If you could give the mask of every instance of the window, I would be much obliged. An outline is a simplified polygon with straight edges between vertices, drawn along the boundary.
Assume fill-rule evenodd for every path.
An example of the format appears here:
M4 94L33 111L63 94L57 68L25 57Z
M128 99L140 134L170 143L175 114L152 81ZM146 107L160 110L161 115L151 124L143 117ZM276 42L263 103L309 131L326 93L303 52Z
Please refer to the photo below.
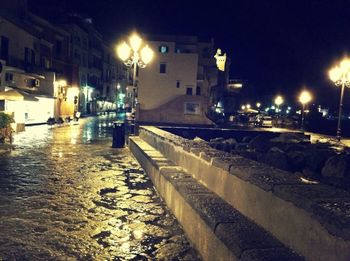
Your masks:
M192 114L196 115L200 114L200 105L199 103L187 102L185 103L184 104L184 114Z
M160 74L166 74L166 64L165 63L161 63L160 66Z
M62 41L58 40L56 40L56 48L55 49L57 57L58 56L60 56L62 51Z
M199 96L201 95L201 89L198 85L196 88L196 95Z
M49 58L48 58L44 56L42 56L41 59L41 66L46 69L48 69L52 66L51 65Z
M5 81L8 82L13 81L13 74L11 73L6 73L5 76Z
M176 88L180 88L180 81L178 79L176 82Z
M168 53L169 49L169 47L164 45L165 46L159 46L159 52L165 54L163 53Z
M0 58L6 61L8 61L9 55L9 39L7 37L3 36L1 38L1 53Z
M35 60L36 62L35 55L35 51L33 50L31 50L31 64L34 65L35 65Z
M186 90L186 95L192 95L192 87L187 87Z
M25 48L24 57L24 61L27 66L30 62L30 49L26 47Z

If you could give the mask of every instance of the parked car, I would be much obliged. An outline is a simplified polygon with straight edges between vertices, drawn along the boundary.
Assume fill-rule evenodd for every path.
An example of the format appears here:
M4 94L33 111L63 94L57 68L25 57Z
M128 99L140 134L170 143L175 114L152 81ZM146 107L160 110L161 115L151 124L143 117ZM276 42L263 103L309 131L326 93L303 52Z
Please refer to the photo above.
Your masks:
M272 118L271 116L267 116L259 115L256 117L255 126L260 127L272 127Z

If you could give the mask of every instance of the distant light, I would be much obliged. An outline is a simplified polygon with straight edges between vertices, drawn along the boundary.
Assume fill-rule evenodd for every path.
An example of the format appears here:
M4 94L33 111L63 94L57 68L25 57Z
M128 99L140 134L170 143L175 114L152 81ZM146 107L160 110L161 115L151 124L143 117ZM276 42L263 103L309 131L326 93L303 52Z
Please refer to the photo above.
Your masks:
M279 106L284 102L283 97L279 95L279 96L276 97L274 101L274 103L278 106Z
M289 106L286 108L289 110L291 110L291 107Z
M271 106L271 108L273 111L276 107L275 106Z
M257 108L260 108L261 104L260 102L257 102L256 105Z
M265 108L266 113L267 112L271 109L267 107L268 108Z
M251 105L250 104L246 104L246 108L249 109L251 108Z
M302 92L299 97L299 101L304 105L308 103L312 100L312 96L311 96L310 92L309 92L306 90L302 91Z
M242 105L241 108L243 110L245 110L246 106Z

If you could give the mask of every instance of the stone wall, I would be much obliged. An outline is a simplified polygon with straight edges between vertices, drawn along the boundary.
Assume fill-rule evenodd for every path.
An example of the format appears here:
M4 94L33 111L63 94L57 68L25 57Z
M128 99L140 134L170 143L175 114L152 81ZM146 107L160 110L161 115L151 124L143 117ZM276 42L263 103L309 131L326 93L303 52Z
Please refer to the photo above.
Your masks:
M296 174L274 168L258 162L239 156L219 151L210 147L206 141L191 141L154 127L140 127L140 138L156 149L163 155L177 165L185 169L191 176L247 217L271 233L282 242L310 260L350 260L350 219L348 214L350 203L350 193L345 191L315 182L311 183Z

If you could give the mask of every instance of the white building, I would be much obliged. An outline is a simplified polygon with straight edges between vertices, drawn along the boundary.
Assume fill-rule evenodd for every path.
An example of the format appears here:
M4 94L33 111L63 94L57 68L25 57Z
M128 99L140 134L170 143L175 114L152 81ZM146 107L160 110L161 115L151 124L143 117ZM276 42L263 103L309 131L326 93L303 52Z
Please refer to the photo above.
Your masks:
M145 37L148 45L155 53L153 60L146 67L138 71L137 85L138 93L138 105L137 112L138 120L142 122L187 124L211 124L211 122L206 116L209 106L209 99L210 87L217 84L215 61L213 55L213 42L199 42L197 37L191 36L150 36L149 38Z
M0 16L0 61L2 69L0 75L0 110L13 115L15 122L15 130L19 131L23 130L26 124L34 124L46 122L49 117L55 117L55 101L53 95L53 74L48 73L46 78L44 74L38 71L37 68L41 67L42 49L52 50L52 44L37 36L34 31L19 23L19 21L13 20Z

